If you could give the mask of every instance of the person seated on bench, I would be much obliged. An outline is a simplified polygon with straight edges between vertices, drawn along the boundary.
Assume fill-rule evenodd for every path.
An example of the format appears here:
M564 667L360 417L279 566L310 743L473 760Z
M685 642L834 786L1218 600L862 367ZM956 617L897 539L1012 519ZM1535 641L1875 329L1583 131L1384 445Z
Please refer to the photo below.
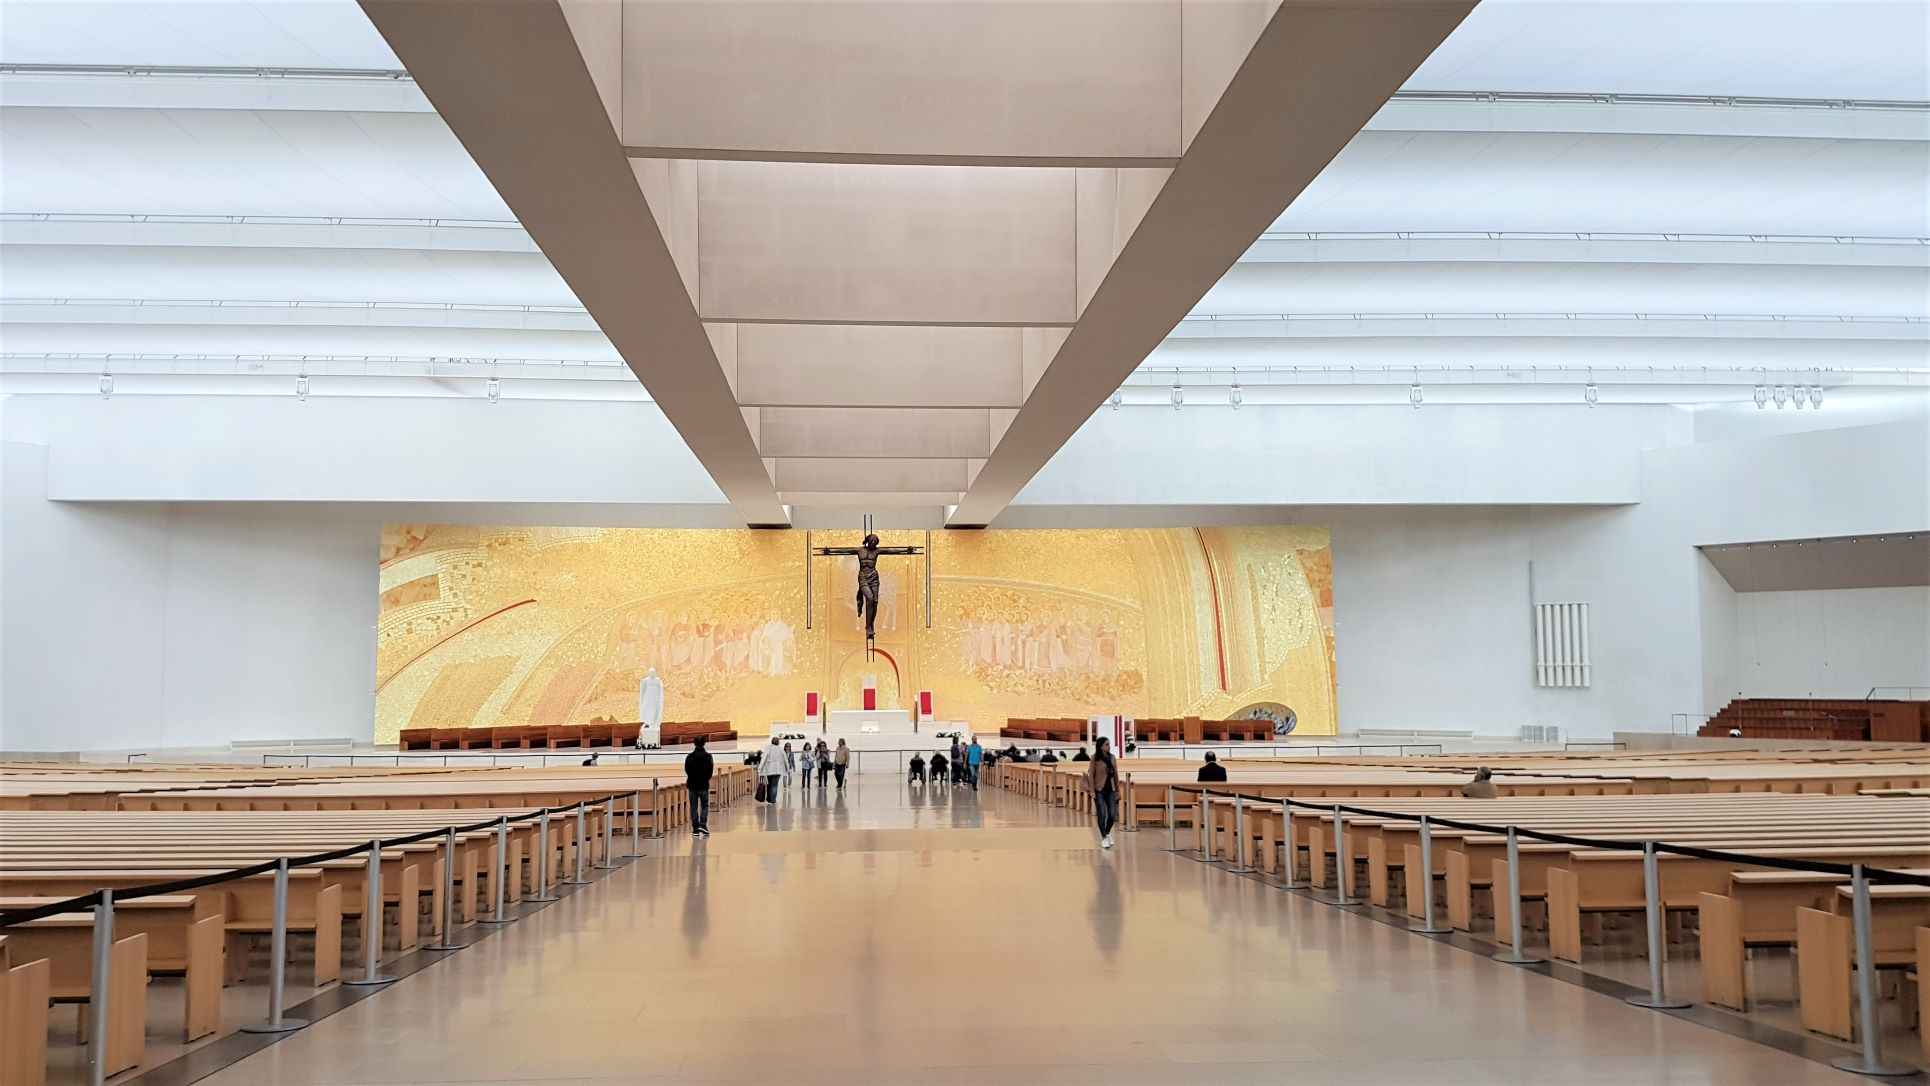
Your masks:
M1125 753L1130 754L1136 752L1137 746L1135 741L1128 740L1124 748Z
M1017 763L1026 761L1024 753L1013 743L1008 745L1002 756L1006 760Z
M1487 767L1480 767L1470 782L1463 786L1461 794L1464 798L1493 799L1498 795L1496 787L1492 782L1492 770Z
M948 763L945 755L941 752L934 752L930 764L930 780L942 783L947 779Z
M1070 760L1074 762L1087 762L1091 760L1083 746L1081 746L1076 752Z
M1227 769L1219 763L1215 754L1209 751L1205 755L1205 763L1198 772L1197 780L1201 782L1225 783L1228 779Z
M593 767L597 765L600 756L600 752L592 752L589 757L584 760L581 764L586 767Z
M1738 727L1731 727L1726 735L1731 738L1741 738L1743 735L1742 730Z
M927 783L926 764L921 754L915 753L909 764L909 781L922 784Z
M1039 761L1040 765L1050 765L1057 764L1059 760L1051 750L1047 749L1042 754Z

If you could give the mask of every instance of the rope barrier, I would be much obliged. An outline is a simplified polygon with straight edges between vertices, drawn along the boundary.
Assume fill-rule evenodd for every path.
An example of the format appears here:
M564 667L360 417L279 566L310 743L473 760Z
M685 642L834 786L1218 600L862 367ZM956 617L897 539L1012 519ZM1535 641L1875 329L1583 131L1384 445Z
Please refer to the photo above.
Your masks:
M374 847L385 849L444 838L449 832L469 833L496 828L502 821L522 822L538 819L543 815L574 811L579 804L571 803L531 810L515 816L502 816L464 825L442 827L400 837L356 844L330 851L288 858L290 869L314 866L367 853ZM281 862L281 857L255 864L184 879L138 885L112 891L116 902L183 893L237 879L253 877L274 872ZM93 909L101 903L102 892L96 891L30 908L0 911L0 930L57 915ZM581 801L582 806L594 806L630 797L631 791L626 791Z

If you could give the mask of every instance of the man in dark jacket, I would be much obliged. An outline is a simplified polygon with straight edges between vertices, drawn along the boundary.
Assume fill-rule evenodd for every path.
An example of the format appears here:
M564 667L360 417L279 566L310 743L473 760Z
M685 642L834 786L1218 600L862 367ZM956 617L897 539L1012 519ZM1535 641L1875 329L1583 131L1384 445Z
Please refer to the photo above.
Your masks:
M1214 753L1209 751L1205 755L1205 763L1198 772L1197 777L1198 782L1210 782L1223 783L1227 781L1228 777L1226 768L1219 763Z
M714 765L712 755L705 749L705 739L700 736L695 739L693 751L686 756L684 766L690 801L692 834L696 836L710 836L707 824L710 802L710 786Z

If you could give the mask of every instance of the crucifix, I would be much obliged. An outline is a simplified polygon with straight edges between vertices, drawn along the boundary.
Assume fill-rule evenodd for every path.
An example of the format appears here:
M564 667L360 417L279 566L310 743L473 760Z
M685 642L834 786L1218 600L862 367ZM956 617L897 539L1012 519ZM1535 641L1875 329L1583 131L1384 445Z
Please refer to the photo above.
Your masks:
M874 658L875 622L879 604L880 586L877 561L880 556L926 556L924 594L926 628L931 628L931 566L930 557L931 533L927 531L924 546L881 546L873 527L873 515L865 514L863 520L864 536L859 546L831 546L813 547L809 530L805 532L806 558L806 630L811 628L813 612L812 574L815 557L856 557L858 561L857 589L854 604L865 625L866 659Z

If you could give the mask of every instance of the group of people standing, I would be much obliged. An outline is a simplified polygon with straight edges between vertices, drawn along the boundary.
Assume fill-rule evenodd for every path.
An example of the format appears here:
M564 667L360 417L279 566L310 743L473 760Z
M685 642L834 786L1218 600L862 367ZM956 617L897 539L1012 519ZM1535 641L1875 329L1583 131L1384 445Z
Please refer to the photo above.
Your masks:
M801 751L793 749L792 743L773 736L768 747L762 751L758 766L766 802L775 802L783 782L789 780L796 771L802 770L801 786L809 788L815 770L819 789L827 788L834 777L838 791L844 790L852 753L845 739L838 740L834 750L821 738L814 745L808 741L803 742Z

